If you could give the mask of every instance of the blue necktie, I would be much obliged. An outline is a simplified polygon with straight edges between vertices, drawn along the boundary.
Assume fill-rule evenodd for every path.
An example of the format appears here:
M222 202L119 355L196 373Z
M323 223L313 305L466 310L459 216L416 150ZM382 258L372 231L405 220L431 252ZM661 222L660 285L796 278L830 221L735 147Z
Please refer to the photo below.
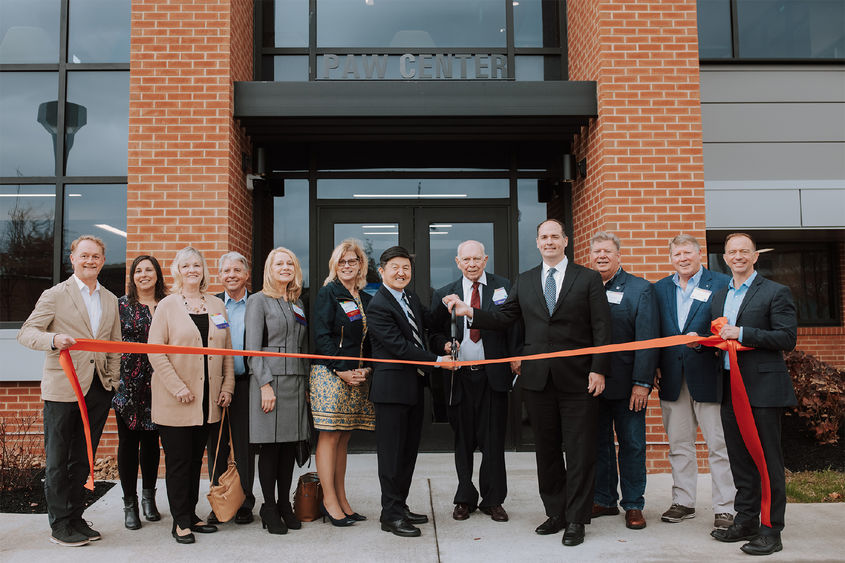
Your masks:
M553 266L549 271L545 282L544 293L549 313L551 315L555 307L557 296L557 290L554 275L557 271Z

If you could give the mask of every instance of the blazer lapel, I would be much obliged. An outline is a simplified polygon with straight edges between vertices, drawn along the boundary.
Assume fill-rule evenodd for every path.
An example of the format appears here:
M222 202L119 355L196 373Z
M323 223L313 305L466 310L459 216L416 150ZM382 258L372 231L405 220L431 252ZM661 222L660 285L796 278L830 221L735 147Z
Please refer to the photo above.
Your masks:
M558 294L557 300L552 315L557 311L569 290L572 288L575 279L578 275L574 268L572 268L571 263L567 265L561 288ZM545 298L543 295L543 303L545 307Z
M105 289L101 285L101 289L99 295L101 309L100 322L94 337L98 338L101 332L108 329L111 325L113 321L110 314L110 309L107 304Z
M380 289L383 293L386 300L399 316L402 322L403 330L409 334L411 331L410 324L407 318L405 311L392 294L383 284Z
M739 323L739 320L748 303L751 301L762 283L761 275L758 273L748 290L746 294L743 299L739 309L737 313L737 323Z
M83 320L84 326L87 328L91 338L94 338L94 332L92 329L88 312L78 287L72 276L66 283L66 289L77 311Z
M545 281L542 276L543 270L542 262L540 265L536 267L533 271L529 273L528 278L533 280L529 285L533 287L538 306L539 307L548 314L548 309L543 291L543 285Z
M662 297L664 299L666 306L666 310L669 311L671 321L673 326L677 327L678 333L679 334L683 333L683 327L678 327L678 317L676 293L677 289L673 281L669 284L665 284ZM687 324L691 316L690 314L687 318Z
M703 304L703 302L693 298L685 323L685 327L681 327L681 333L685 334L687 332L686 328L697 313L697 312ZM701 278L698 287L702 289L710 290L712 283L712 277L707 270L702 268L703 269ZM674 316L677 318L677 309ZM674 302L676 308L676 302L673 298L673 304Z

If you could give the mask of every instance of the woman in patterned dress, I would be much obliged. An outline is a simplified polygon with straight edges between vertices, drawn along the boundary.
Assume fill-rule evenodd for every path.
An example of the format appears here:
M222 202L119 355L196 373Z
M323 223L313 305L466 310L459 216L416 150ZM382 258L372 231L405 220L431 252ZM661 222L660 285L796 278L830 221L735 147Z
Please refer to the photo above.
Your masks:
M158 521L160 517L155 501L156 483L160 457L159 438L157 427L151 420L151 380L153 371L146 354L122 354L119 386L113 400L116 417L119 439L117 460L124 501L125 527L134 530L141 528L138 505L137 484L139 461L142 475L142 507L145 518L149 521ZM156 305L167 295L161 268L155 257L142 254L134 259L130 271L127 294L119 299L119 315L123 341L146 343Z
M324 496L324 509L334 522L345 520L358 521L367 519L352 509L346 495L345 478L348 445L352 429L373 431L375 427L374 408L368 398L369 384L372 368L364 365L363 360L316 360L311 370L310 389L314 426L320 431L316 454L316 464ZM332 356L369 357L370 352L365 311L371 297L361 290L366 286L368 263L360 242L348 238L334 249L329 262L329 274L317 295L313 323L316 354Z

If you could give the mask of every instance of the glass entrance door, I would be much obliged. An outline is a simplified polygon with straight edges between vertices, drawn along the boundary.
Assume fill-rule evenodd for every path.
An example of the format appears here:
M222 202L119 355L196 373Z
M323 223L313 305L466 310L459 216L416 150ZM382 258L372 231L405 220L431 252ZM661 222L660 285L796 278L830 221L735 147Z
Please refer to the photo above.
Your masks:
M311 265L316 271L315 285L322 282L328 274L328 259L333 248L346 238L356 238L362 241L369 260L368 291L377 292L380 282L377 271L379 257L386 248L397 244L405 247L415 258L414 274L410 288L417 293L424 304L428 307L434 290L459 278L461 274L456 265L455 260L458 243L469 239L478 240L484 245L489 258L487 270L511 279L508 242L511 238L508 205L477 207L345 206L318 207L318 221L317 262ZM435 372L431 378L431 391L425 405L425 421L421 447L421 451L450 451L453 446L452 432L448 425L443 387L443 376ZM351 447L357 451L375 451L375 435L362 432L352 440Z

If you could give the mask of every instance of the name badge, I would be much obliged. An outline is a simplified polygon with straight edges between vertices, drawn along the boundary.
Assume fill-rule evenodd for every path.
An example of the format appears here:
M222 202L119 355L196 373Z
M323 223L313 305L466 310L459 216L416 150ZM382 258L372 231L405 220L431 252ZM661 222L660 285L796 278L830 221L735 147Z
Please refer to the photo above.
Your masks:
M495 289L493 293L492 299L493 303L497 305L501 305L506 300L508 295L504 287L500 287Z
M210 317L215 326L219 329L229 328L229 324L223 314L211 314Z
M612 291L606 291L607 298L609 303L614 304L620 304L623 298L624 292Z
M307 322L305 316L304 310L296 305L292 303L292 309L294 313L296 322L304 326L307 326Z
M710 297L712 292L709 290L698 287L696 287L693 291L691 295L692 299L697 300L703 302L707 302Z
M339 303L350 321L355 321L361 319L362 315L360 311L356 302L346 300Z

